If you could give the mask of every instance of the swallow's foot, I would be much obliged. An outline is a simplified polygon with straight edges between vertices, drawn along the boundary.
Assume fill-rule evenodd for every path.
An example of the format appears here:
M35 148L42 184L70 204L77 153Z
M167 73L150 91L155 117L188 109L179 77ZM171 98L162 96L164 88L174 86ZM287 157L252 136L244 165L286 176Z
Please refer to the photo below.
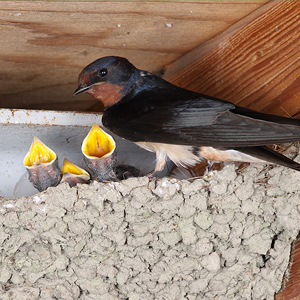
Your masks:
M203 175L204 178L210 171L212 171L212 168L215 162L210 160L207 160L208 164Z
M153 169L153 170L145 174L144 176L148 177L149 179L153 178L157 178L153 175L156 173L156 169Z

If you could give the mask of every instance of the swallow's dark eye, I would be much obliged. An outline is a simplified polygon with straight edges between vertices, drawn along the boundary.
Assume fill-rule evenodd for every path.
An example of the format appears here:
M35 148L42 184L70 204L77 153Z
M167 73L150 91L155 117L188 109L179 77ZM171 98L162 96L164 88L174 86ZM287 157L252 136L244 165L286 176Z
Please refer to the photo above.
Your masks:
M105 77L107 75L108 71L107 69L103 68L104 69L100 69L99 74L101 77Z

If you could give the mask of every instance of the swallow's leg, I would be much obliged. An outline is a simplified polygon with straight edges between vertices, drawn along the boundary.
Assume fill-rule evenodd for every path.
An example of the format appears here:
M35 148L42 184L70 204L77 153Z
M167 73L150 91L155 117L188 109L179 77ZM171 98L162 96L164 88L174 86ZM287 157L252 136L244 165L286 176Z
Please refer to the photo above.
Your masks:
M146 176L150 178L153 178L155 173L163 170L165 166L166 162L166 156L160 153L161 152L156 152L156 164L154 169L145 175Z
M145 176L149 178L154 178L154 176L153 176L156 171L155 170L154 168L153 170L149 172L144 175Z
M216 161L208 160L207 161L208 164L203 175L204 176L205 176L211 171L213 166L215 162Z

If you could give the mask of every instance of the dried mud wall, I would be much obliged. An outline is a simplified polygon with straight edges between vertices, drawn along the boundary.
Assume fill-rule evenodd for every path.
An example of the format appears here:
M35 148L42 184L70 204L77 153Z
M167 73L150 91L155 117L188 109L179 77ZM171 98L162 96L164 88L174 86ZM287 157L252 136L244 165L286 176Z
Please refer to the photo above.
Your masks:
M291 244L298 234L300 225L299 200L300 173L280 167L266 168L260 165L253 165L237 173L235 165L230 164L221 171L209 173L204 179L197 179L192 182L166 178L152 182L147 178L132 178L121 182L105 183L95 183L69 188L65 183L32 197L13 200L2 199L0 205L0 241L1 257L0 280L0 299L67 299L126 299L130 300L143 299L190 299L235 299L274 299L274 293L280 289L284 273L288 266Z

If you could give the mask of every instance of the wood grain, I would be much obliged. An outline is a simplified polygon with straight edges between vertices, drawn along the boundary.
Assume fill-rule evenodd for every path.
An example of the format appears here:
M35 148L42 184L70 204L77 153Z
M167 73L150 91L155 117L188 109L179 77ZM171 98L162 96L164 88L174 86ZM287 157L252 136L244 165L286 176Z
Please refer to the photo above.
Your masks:
M275 299L276 300L299 300L300 298L300 236L298 236L297 240L293 243L290 261L289 267L287 271L286 272L285 277L283 283L282 290L278 293L276 294Z
M171 0L173 1L167 0L152 0L151 2L161 2L159 3L166 2L172 2L197 3L201 2L210 3L215 3L217 2L222 4L227 3L234 3L238 4L243 3L249 3L249 4L263 1L265 0L204 0L206 1L198 0ZM61 2L59 3L66 2L75 2L79 3L80 2L84 3L87 2L92 2L89 0L43 0L43 2ZM122 2L150 2L149 0L122 0ZM121 2L117 0L99 0L96 2L117 2ZM23 0L23 2L42 2L39 0ZM6 0L6 2L16 2L16 0Z
M95 101L87 95L72 96L77 84L77 76L85 65L102 56L111 55L125 56L139 67L154 72L161 72L163 66L174 61L200 44L214 36L265 3L267 1L237 1L233 0L217 2L208 1L188 2L102 2L80 1L76 2L44 1L0 1L0 53L1 63L0 76L1 80L0 91L0 107L76 110L100 109Z
M236 103L243 106L261 111L290 117L298 115L300 110L299 100L300 88L300 1L272 1L254 12L250 16L243 19L217 37L201 45L180 59L168 68L165 77L169 80L178 85L203 93Z

